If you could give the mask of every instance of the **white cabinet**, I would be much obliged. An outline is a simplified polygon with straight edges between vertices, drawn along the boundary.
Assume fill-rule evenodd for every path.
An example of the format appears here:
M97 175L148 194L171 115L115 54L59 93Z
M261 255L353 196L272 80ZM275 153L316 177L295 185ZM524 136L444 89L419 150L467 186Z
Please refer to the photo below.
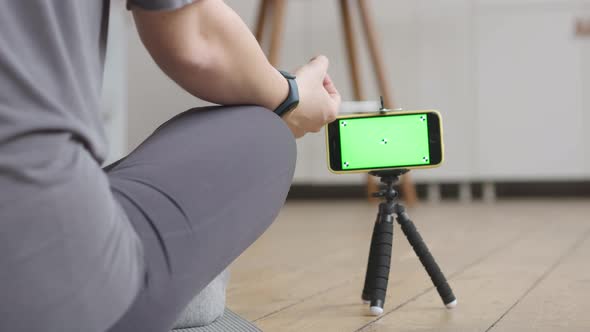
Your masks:
M475 81L475 49L472 8L472 0L448 0L440 1L420 0L416 16L419 29L417 36L418 46L416 50L417 64L415 75L418 83L416 89L417 101L415 107L422 109L434 108L439 110L443 117L445 149L445 161L440 168L414 171L414 179L419 182L428 181L470 181L477 175L474 155L477 150L477 142L471 138L476 135L476 128L473 124L477 122L477 113L475 105L476 86Z
M583 142L582 147L586 152L584 155L584 167L585 171L584 174L586 178L590 172L590 153L587 151L590 150L590 35L583 36L579 36L576 40L579 46L580 65L582 105L583 131ZM578 14L578 19L584 20L587 24L590 23L590 1L585 0L589 6Z
M475 138L478 142L479 177L486 179L536 179L583 178L589 176L587 141L584 137L583 81L584 83L582 49L587 41L574 37L574 25L576 16L579 12L573 7L568 8L528 7L521 9L505 6L501 8L483 7L477 14L477 67L478 91L477 96L478 134Z
M446 161L441 168L413 172L415 182L451 182L480 181L590 179L590 52L589 39L575 37L575 22L578 17L590 19L590 1L564 0L423 0L391 2L382 0L372 2L397 105L410 109L437 108L443 114ZM316 31L300 44L306 50L318 50L335 58L334 75L346 99L351 99L343 46L329 40L340 27L332 19L319 25L312 15L305 19L306 31ZM364 176L335 176L328 173L325 164L323 136L310 136L300 143L297 181L308 183L360 183ZM363 57L363 67L366 75L372 71ZM309 2L307 7L320 6L319 2ZM375 87L366 76L366 87ZM368 98L378 98L372 90Z

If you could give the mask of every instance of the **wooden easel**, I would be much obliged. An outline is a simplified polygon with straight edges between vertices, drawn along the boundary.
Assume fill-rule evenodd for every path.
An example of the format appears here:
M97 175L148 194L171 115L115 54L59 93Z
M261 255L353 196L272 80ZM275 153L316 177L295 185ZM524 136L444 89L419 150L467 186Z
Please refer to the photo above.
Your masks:
M341 12L351 78L355 100L361 101L365 99L361 83L356 42L353 25L353 19L351 9L351 1L357 2L363 29L380 93L383 97L385 108L394 109L394 104L391 93L391 89L385 73L384 64L379 47L376 33L366 0L339 0ZM261 0L259 8L255 31L255 35L259 43L263 46L263 40L267 19L272 20L270 43L268 54L269 62L274 66L278 65L279 54L284 26L284 21L287 0ZM401 185L401 190L408 206L413 206L417 201L416 189L408 175L405 175ZM373 177L368 174L367 183L367 194L377 191L378 184Z

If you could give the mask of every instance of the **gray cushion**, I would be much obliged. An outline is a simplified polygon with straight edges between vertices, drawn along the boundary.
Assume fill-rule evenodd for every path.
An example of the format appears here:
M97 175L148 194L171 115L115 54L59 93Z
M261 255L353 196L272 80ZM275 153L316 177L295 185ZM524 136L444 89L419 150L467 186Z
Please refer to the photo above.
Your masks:
M226 288L229 278L229 270L225 270L218 276L192 300L185 310L180 316L175 325L175 328L189 328L209 325L210 324L223 315L225 307Z
M226 308L224 314L214 322L211 324L206 326L173 330L173 332L260 332L262 331L252 324L236 314L230 310Z

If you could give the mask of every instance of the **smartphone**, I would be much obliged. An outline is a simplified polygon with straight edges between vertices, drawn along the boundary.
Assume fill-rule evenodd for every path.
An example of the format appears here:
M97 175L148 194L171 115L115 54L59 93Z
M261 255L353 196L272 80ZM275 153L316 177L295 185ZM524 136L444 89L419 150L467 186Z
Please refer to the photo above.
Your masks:
M440 113L434 110L424 111L399 111L380 113L342 116L326 126L326 135L329 170L334 173L350 173L403 168L411 169L436 167L443 162L443 147L442 124Z

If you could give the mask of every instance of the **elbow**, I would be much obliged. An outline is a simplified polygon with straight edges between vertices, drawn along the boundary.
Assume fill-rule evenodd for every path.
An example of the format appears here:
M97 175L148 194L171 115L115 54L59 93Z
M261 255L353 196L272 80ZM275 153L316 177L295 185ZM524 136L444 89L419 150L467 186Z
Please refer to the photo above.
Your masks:
M180 49L171 50L167 52L167 56L155 57L156 61L163 70L172 76L184 76L189 73L191 76L195 74L204 74L218 71L223 62L224 55L217 47L206 41L200 41L198 42L193 42L193 46Z
M172 43L162 42L155 42L151 40L144 40L144 45L154 61L165 73L171 76L184 75L191 72L198 71L207 71L216 66L218 54L214 47L209 46L206 42L194 40L190 42L176 42Z

